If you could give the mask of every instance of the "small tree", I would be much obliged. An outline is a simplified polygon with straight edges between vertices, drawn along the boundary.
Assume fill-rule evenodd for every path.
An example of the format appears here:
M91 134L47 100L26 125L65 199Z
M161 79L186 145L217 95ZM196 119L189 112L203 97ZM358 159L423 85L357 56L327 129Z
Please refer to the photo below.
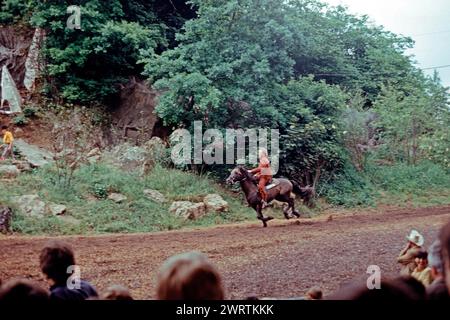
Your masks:
M82 109L77 108L72 110L68 109L62 111L52 116L52 120L54 124L52 131L52 138L53 136L52 146L57 174L58 179L57 182L61 187L70 187L72 182L75 171L83 164L87 162L87 155L95 143L95 139L91 138L101 136L100 128L93 125L88 115L83 113Z

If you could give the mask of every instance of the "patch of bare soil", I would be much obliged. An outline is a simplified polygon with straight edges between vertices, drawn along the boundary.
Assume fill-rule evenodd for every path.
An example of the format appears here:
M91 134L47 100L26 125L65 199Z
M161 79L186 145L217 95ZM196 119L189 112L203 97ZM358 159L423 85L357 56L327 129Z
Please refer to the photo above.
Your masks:
M326 295L335 290L343 283L353 278L365 276L368 265L378 265L385 276L397 276L396 256L405 244L405 237L412 227L424 233L427 247L433 241L440 227L450 220L450 206L430 208L410 209L387 209L345 214L334 214L331 219L327 216L309 219L271 221L268 228L262 228L259 222L214 227L205 229L166 232L147 234L62 237L75 248L83 278L90 281L101 291L113 284L122 284L129 287L134 297L140 299L154 298L156 274L163 261L174 254L194 250L205 252L222 272L229 298L238 299L253 295L272 297L291 297L302 296L311 286L320 286ZM49 238L8 236L0 238L0 278L4 280L17 277L29 278L46 284L39 270L38 259L40 250Z

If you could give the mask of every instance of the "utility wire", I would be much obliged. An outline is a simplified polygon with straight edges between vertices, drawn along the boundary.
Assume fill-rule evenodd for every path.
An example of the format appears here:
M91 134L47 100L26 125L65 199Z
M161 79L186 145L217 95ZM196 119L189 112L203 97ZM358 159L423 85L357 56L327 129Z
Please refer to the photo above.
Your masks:
M450 67L450 63L449 65L436 66L434 67L420 68L423 70L438 69L446 68Z
M442 30L444 31L431 32L419 34L411 35L411 37L419 37L431 35L447 33L450 33L450 30Z

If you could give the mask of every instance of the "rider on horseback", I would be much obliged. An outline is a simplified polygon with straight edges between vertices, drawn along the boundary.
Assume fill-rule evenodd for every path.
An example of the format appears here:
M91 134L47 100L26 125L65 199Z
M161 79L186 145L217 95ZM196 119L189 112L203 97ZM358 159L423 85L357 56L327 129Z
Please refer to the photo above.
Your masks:
M260 148L258 153L259 159L259 163L258 167L248 171L249 172L255 175L256 178L259 178L258 186L259 192L261 196L263 201L263 205L267 205L267 193L265 189L266 184L272 180L272 172L268 155L268 151L264 148Z

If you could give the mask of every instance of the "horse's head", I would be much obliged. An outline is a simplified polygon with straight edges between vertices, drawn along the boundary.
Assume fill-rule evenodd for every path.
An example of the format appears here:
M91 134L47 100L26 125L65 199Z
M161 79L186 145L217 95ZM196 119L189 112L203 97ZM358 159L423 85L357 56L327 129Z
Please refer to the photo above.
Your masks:
M238 166L231 171L230 176L226 179L226 183L229 184L233 184L237 182L241 181L248 177L248 175L247 171L244 167L240 166Z

